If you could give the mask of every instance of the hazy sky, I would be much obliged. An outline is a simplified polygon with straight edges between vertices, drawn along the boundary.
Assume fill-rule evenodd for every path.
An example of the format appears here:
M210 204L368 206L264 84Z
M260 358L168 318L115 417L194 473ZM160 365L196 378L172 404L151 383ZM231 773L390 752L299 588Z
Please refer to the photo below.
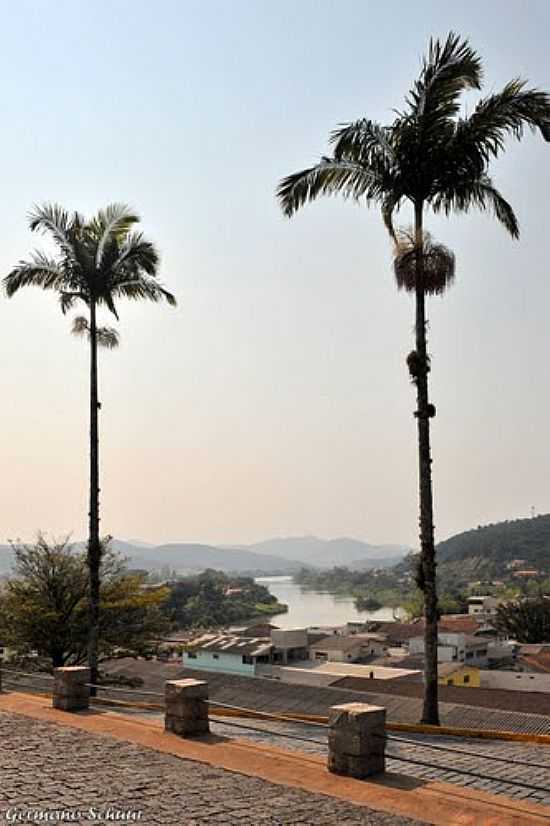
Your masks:
M162 250L162 281L179 296L179 307L121 305L121 349L101 355L103 531L155 541L245 542L286 534L351 535L374 542L417 543L417 486L415 402L404 361L413 344L413 300L396 290L391 271L391 250L378 213L336 200L318 201L289 221L281 215L273 193L279 177L316 161L327 149L326 136L336 124L365 115L388 122L415 77L429 35L457 29L484 55L488 93L518 74L550 89L549 8L548 0L396 3L296 0L180 0L2 1L2 176L0 264L4 274L42 240L28 232L25 216L32 203L53 200L88 213L113 200L130 202L143 216L143 229ZM439 414L432 424L437 538L486 522L550 511L549 266L550 146L530 134L493 169L497 183L516 208L523 232L516 243L489 216L428 220L428 227L457 253L457 282L445 298L429 300L432 395ZM52 294L29 290L1 301L0 539L31 536L35 530L85 535L87 514L88 361L85 343L72 338Z

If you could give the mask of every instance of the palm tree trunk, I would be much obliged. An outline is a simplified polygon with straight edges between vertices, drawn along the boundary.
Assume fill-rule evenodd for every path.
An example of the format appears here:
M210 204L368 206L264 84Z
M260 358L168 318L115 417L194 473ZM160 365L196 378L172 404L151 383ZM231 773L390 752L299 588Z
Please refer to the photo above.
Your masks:
M98 421L99 404L98 399L96 305L93 296L90 305L90 495L89 518L88 563L90 580L89 597L89 616L88 661L91 673L91 683L97 683L98 673L98 651L100 584L101 546L99 532L99 454Z
M425 649L424 695L423 710L421 722L426 724L439 725L437 668L438 616L434 536L430 438L430 413L428 387L428 378L429 366L427 354L425 299L422 255L416 256L416 346L419 368L416 382L417 390L417 413L419 463L420 539L421 548L420 569L420 580L424 597L425 629L424 633ZM415 204L415 243L418 249L422 249L423 237L423 206L422 202Z

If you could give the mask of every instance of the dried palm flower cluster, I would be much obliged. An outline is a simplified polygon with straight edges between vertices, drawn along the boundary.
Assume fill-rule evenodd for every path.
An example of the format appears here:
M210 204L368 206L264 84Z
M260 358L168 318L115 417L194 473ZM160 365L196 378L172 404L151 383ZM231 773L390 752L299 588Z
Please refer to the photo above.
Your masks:
M422 247L424 292L429 295L442 294L454 280L455 274L455 258L454 253L442 244L435 243L428 232L425 232ZM415 243L413 230L400 230L397 235L394 253L394 271L398 288L410 292L414 292L416 288L417 258L419 251Z

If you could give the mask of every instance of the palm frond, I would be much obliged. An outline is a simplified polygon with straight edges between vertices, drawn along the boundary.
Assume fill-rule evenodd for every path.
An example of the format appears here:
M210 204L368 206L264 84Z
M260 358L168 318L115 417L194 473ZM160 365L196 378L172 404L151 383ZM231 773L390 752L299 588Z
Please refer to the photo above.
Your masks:
M480 172L485 170L490 160L498 156L504 148L506 137L511 136L519 140L522 136L525 126L534 130L538 128L543 132L550 126L550 95L537 89L525 89L526 81L516 78L506 84L500 92L479 101L473 113L467 118L458 121L454 137L449 150L477 165Z
M411 113L418 121L421 129L429 127L431 122L454 116L458 112L460 93L468 89L480 89L482 80L482 65L480 57L471 47L467 39L462 40L456 33L450 32L445 41L430 39L428 53L424 58L420 75L409 94L407 101Z
M104 326L97 329L97 342L98 346L108 349L114 349L119 346L120 341L119 334L116 329Z
M399 289L404 289L409 292L415 292L417 284L417 263L420 255L422 259L422 282L424 293L430 295L441 294L453 283L455 276L455 257L453 252L444 245L433 241L429 232L424 233L422 248L418 248L413 230L400 230L396 233L397 241L394 252L394 272Z
M105 292L102 298L102 303L106 305L108 309L115 317L118 322L119 318L118 312L113 298L112 292L110 290Z
M381 125L371 120L361 119L354 122L346 124L333 131L330 136L330 142L334 144L334 158L351 160L369 165L374 161L378 163L385 162L389 164L395 162L395 152L392 143L392 128Z
M346 198L359 199L364 196L367 201L377 200L383 195L383 186L379 174L356 162L325 157L316 166L288 176L281 180L277 190L277 196L284 213L290 217L306 203L322 195L342 194Z
M111 291L111 295L117 298L122 297L133 300L147 300L157 303L164 300L171 306L177 306L177 301L174 295L167 290L157 281L151 277L141 276L135 276L115 282Z
M37 251L31 254L31 261L20 261L3 280L3 286L6 294L9 298L24 286L36 286L46 289L63 289L67 281L67 273L59 263L40 252Z
M485 174L476 179L468 179L458 180L455 185L439 193L432 201L432 207L435 212L444 211L446 215L452 212L467 212L472 206L484 211L491 209L494 215L515 240L519 237L519 225L512 207L494 186L490 178Z
M145 272L148 276L155 277L157 272L160 258L157 249L153 243L144 239L142 233L129 233L126 238L125 243L120 247L118 256L112 265L112 269L116 274Z
M96 257L96 266L100 268L105 247L112 240L122 244L132 225L139 222L139 217L128 205L120 203L109 204L104 210L99 210L96 216L87 224L87 230L90 236L97 242Z
M106 327L98 327L96 331L96 338L98 346L110 349L116 348L119 344L119 334L114 328ZM74 335L81 336L86 336L89 340L91 335L89 322L84 316L77 316L73 321L71 331Z
M74 230L82 225L84 219L76 212L71 214L59 205L54 203L48 203L41 205L34 205L29 215L29 224L31 231L39 231L51 235L54 240L67 257L74 257L74 248L73 244Z
M59 296L60 306L64 316L69 310L73 308L76 301L80 299L87 303L87 297L83 293L79 292L70 292L62 291Z
M72 334L79 336L85 335L89 334L89 323L87 319L83 316L79 316L74 318L71 330Z
M390 192L383 199L381 207L382 218L385 226L392 240L397 244L397 237L393 223L393 215L396 209L399 209L401 197L398 192Z

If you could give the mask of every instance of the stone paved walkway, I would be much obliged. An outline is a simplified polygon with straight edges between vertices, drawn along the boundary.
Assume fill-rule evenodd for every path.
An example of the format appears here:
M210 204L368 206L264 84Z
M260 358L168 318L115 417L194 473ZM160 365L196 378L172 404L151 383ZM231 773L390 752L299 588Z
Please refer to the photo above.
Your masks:
M189 826L196 824L221 824L247 826L273 826L280 824L329 826L418 826L418 821L378 812L323 796L285 787L151 750L104 736L98 736L21 716L0 712L0 823L17 822L46 822L32 816L39 811L72 813L73 821L66 813L64 822L137 822L144 825ZM127 812L131 815L121 819L120 814Z
M544 805L550 805L550 746L495 740L482 740L438 735L434 736L416 734L388 732L386 770L424 780L439 780ZM211 726L213 731L222 735L244 738L306 752L326 754L326 733L320 728L259 721L235 720L239 727L217 720ZM247 723L259 729L267 729L304 737L306 741L289 739L271 734L255 733L240 727ZM454 751L427 748L430 744ZM401 758L410 758L413 762Z

